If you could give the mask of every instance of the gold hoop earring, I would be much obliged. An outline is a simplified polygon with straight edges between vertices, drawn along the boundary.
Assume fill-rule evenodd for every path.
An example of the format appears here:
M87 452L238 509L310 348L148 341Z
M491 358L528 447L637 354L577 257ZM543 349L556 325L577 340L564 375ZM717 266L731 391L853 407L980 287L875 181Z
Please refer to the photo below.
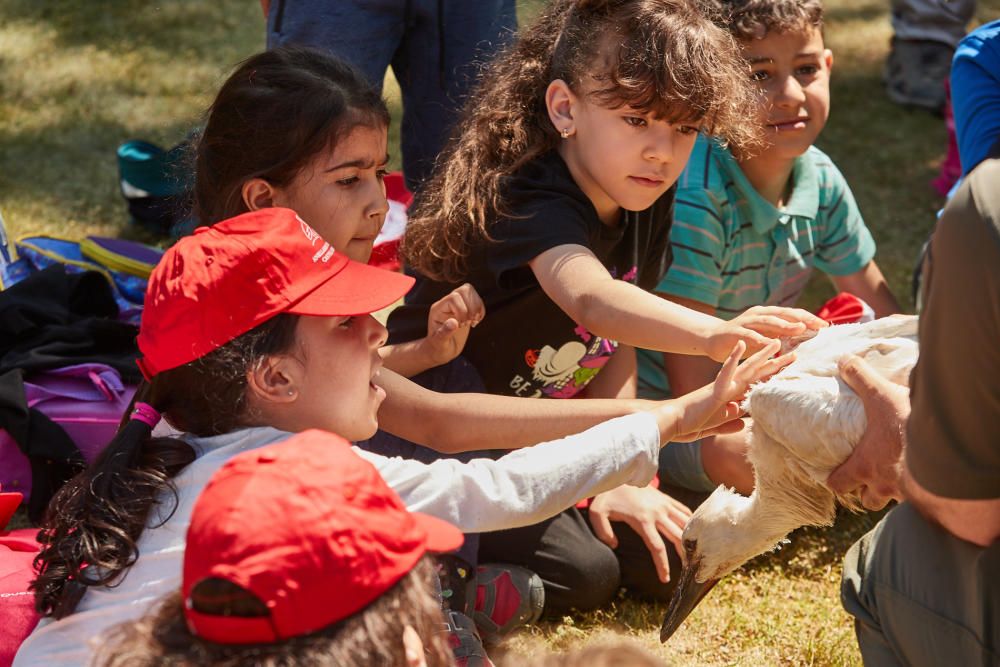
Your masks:
M571 130L568 128L563 128L560 132L562 138L564 139L568 139L571 134Z

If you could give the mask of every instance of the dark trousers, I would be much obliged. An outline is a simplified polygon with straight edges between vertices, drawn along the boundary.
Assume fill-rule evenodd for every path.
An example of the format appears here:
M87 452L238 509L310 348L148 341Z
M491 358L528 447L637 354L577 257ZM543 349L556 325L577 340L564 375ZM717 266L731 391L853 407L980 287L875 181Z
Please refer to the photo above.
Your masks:
M558 617L572 610L585 611L601 608L615 598L620 587L634 597L659 601L668 601L681 571L680 557L671 544L667 544L671 581L665 584L660 582L651 556L641 537L625 523L615 521L612 525L618 540L618 547L613 550L598 539L591 530L586 509L571 508L544 522L531 526L480 535L479 558L481 562L509 563L528 568L539 575L545 585L545 614ZM660 489L694 509L708 495L674 487L664 487Z
M267 23L267 44L269 49L286 43L320 48L356 66L373 85L381 89L386 70L390 65L400 86L404 111L401 132L404 174L408 188L415 190L431 173L434 161L455 125L462 104L478 78L480 67L509 42L516 28L516 0L272 0Z

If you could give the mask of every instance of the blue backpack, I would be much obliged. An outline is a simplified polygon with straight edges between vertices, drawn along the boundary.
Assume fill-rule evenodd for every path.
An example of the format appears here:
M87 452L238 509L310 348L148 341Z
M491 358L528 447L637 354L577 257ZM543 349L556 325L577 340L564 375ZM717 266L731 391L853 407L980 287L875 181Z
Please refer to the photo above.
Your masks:
M139 324L145 291L150 273L164 252L157 248L129 240L91 236L80 242L43 235L23 237L13 244L16 251L16 260L11 251L0 218L0 288L5 289L30 275L58 263L73 272L94 271L101 273L108 281L120 310L119 319L134 324Z

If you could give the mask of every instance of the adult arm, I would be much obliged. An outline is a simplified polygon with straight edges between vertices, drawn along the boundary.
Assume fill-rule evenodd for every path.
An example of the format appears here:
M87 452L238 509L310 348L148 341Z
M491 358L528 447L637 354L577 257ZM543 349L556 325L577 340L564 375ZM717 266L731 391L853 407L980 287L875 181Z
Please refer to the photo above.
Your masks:
M986 499L958 499L945 497L934 494L918 483L904 465L902 477L902 485L904 496L925 518L936 523L954 536L982 547L988 547L1000 538L1000 498Z
M877 318L899 313L901 309L877 264L872 259L861 270L847 275L830 277L838 291L851 293L863 300L871 306Z

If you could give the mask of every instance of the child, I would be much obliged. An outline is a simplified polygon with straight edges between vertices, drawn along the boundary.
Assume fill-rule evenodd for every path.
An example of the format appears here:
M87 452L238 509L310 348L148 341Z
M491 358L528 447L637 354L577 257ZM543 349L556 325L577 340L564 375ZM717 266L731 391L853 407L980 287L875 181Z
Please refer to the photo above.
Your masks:
M341 437L320 431L307 431L279 443L234 456L214 474L195 503L187 530L181 587L158 602L155 609L143 617L116 627L103 638L96 663L105 666L208 665L300 665L304 664L414 666L444 667L455 664L440 629L443 622L429 553L450 551L461 545L462 535L455 527L433 517L409 512L371 464L358 457Z
M419 196L404 238L404 258L422 275L405 306L392 312L388 324L394 344L420 337L430 306L462 281L471 283L484 300L486 316L470 334L462 355L472 366L471 374L491 393L531 397L634 397L635 346L721 359L739 339L757 349L771 336L798 334L820 322L805 312L774 308L754 310L728 322L669 303L649 293L665 271L675 182L700 131L721 135L740 145L751 141L744 120L754 100L733 40L686 0L557 0L486 71L478 93L468 103L463 129L439 161L441 167ZM661 598L669 570L661 532L677 546L689 510L654 490L625 490L595 500L594 527L608 546L619 546L608 519L625 520L638 530L655 559L651 560L640 542L636 561L619 570L618 556L594 538L575 510L549 526L491 538L496 549L480 549L480 558L518 563L538 572L546 584L546 610L551 613L602 606L617 592L620 575L628 587Z
M389 116L383 101L353 68L319 51L305 48L281 47L251 56L233 71L212 103L196 149L195 207L198 219L205 225L271 206L285 206L297 211L323 238L354 261L367 262L388 209L382 178L385 171ZM389 370L394 368L408 376L450 360L462 349L471 326L482 316L482 305L471 286L461 286L429 309L425 333L404 344L381 349L385 365L379 378L389 395L380 412L381 428L441 452L520 447L571 434L612 418L651 407L650 402L597 400L580 403L543 404L487 395L465 395L461 401L426 390Z
M830 276L838 290L852 293L871 305L877 318L900 311L874 259L875 245L861 217L850 188L829 157L813 146L829 115L829 77L834 55L823 45L821 0L733 0L719 3L724 22L739 42L752 79L761 92L756 118L764 135L764 146L751 152L729 149L706 137L699 138L679 184L671 240L674 262L656 288L663 297L695 310L725 318L737 318L757 304L794 305L814 267ZM744 460L745 438L738 436L696 443L664 452L671 482L709 491L721 480L747 494L753 487L752 472ZM682 394L711 377L717 367L708 360L642 350L639 355L640 394L650 398Z
M17 654L16 664L85 664L90 649L79 640L140 614L143 603L178 586L184 535L194 501L212 472L236 454L287 439L290 433L319 428L355 441L370 437L378 427L378 409L387 392L377 385L386 330L367 314L401 298L413 279L353 262L320 239L318 233L287 208L268 208L200 229L168 250L150 278L139 336L140 366L149 383L138 388L134 413L92 467L64 486L53 500L40 538L39 575L33 585L38 609L47 616ZM750 384L791 362L790 355L768 359L778 344L769 345L737 367L744 345L736 345L715 383L677 401L664 403L649 412L622 417L574 436L514 452L498 460L480 459L467 464L445 458L429 465L402 459L389 459L360 450L409 507L449 521L468 533L537 523L581 498L623 484L644 484L652 477L660 442L720 428L731 431L739 402ZM160 415L182 434L176 438L151 438Z

